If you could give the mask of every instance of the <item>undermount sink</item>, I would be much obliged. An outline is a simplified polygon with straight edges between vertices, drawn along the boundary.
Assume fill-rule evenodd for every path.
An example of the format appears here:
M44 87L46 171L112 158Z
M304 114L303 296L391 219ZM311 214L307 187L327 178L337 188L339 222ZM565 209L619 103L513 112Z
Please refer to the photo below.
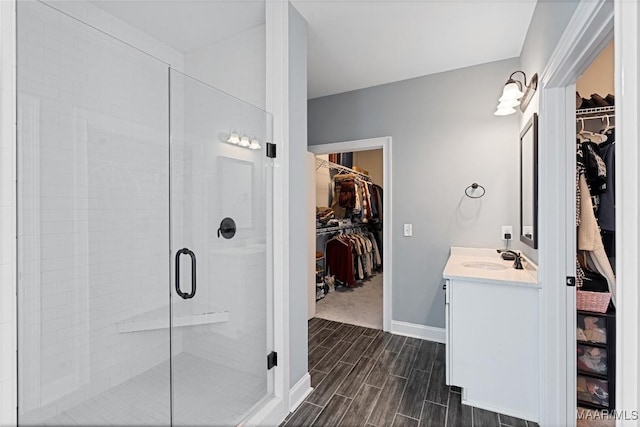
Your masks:
M477 261L475 262L465 262L461 265L468 268L473 268L489 270L503 270L509 267L502 264L486 261Z

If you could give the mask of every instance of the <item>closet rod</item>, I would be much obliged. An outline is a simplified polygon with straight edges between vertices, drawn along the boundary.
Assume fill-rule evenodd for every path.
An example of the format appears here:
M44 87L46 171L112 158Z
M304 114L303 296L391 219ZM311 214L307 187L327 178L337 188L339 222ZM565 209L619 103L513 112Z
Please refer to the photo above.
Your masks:
M316 157L316 169L317 171L320 167L324 167L329 169L338 171L340 175L341 174L353 174L366 181L371 182L371 178L367 175L363 174L345 166L340 165L329 161L328 160L320 159Z
M320 228L316 229L316 234L320 234L333 233L339 231L350 229L366 228L369 224L357 224L353 225L352 223L352 225L344 226L340 226L330 227Z

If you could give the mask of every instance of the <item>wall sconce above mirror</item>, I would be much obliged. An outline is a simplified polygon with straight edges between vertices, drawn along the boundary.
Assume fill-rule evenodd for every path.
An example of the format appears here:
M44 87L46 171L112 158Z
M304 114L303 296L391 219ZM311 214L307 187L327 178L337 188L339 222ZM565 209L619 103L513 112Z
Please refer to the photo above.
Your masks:
M520 241L536 250L538 246L538 141L538 116L535 112L521 132L520 139Z
M505 85L496 110L494 114L500 116L514 114L518 106L521 112L525 111L533 96L533 95L537 89L538 81L538 77L537 73L533 75L528 85L526 74L522 71L518 70L511 74ZM521 73L523 77L523 81L515 80L514 75L518 73Z

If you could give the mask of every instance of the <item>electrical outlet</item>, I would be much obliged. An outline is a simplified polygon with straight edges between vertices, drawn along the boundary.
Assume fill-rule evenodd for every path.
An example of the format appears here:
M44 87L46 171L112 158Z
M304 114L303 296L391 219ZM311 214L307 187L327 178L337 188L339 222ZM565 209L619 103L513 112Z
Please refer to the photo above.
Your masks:
M404 236L407 237L411 237L412 235L412 224L404 224L404 229L403 227L404 232Z
M502 240L512 240L513 238L513 227L509 225L510 226L502 226L501 237Z

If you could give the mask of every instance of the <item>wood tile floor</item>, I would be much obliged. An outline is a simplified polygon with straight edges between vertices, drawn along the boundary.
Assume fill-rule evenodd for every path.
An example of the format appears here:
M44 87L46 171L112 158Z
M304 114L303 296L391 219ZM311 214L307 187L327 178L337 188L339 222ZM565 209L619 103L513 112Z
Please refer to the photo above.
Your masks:
M444 345L428 341L396 335L372 329L316 318L309 320L309 366L313 391L294 413L290 414L281 425L289 427L315 426L420 427L424 426L469 427L501 426L520 427L537 427L537 424L461 404L460 389L445 385L445 362Z

